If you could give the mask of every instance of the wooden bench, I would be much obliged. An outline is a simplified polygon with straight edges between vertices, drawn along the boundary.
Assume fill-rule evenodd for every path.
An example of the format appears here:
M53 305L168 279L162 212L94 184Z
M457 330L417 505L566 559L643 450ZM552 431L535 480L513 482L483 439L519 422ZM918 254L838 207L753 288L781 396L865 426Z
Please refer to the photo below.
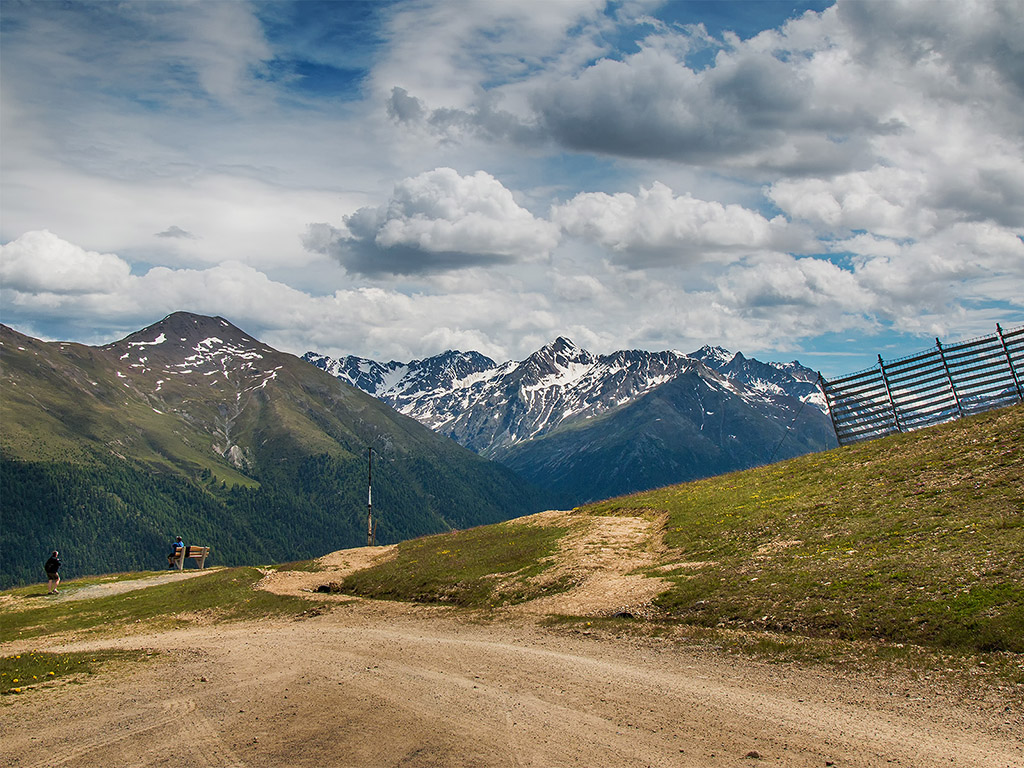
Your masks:
M198 546L188 546L179 548L179 553L173 563L178 570L183 570L185 560L191 558L197 561L196 567L202 569L205 565L205 561L208 556L210 551L210 547Z

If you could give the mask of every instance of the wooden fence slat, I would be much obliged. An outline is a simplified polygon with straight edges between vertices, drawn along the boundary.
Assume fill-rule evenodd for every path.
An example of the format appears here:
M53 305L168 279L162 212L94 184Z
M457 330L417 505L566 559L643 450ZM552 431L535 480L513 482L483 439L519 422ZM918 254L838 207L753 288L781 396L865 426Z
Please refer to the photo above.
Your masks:
M886 419L892 421L892 413L887 403L883 408L874 408L870 410L861 410L857 411L851 410L837 415L837 420L841 423L862 423L870 421L877 421Z
M851 381L869 376L878 376L880 372L875 368L852 374L849 374L841 378L826 381L827 386L832 387Z
M904 381L912 381L928 374L935 373L944 375L944 369L940 360L936 360L925 366L920 366L908 371L899 371L892 374L889 378L890 386L895 387Z
M885 389L882 381L879 379L873 382L868 386L853 388L843 391L842 397L859 397L864 394L873 393L883 396L885 395Z
M915 398L897 399L897 404L904 413L908 413L914 410L910 407L922 403L942 402L947 404L951 407L955 408L955 401L947 390L940 393L935 392L925 393Z
M946 345L936 338L936 348L886 362L878 355L878 367L847 375L830 381L819 375L819 385L825 397L837 439L843 445L955 419L967 413L974 413L1018 401L1024 401L1024 326L1005 331L997 323L996 334Z
M910 386L893 386L894 394L906 392L913 392L925 388L935 388L935 382L940 382L940 386L945 389L949 388L948 378L944 370L939 369L935 375L914 381L912 380Z
M965 376L953 375L958 388L970 387L972 382L978 381L987 382L1000 382L1007 386L1012 387L1014 383L1008 371L1000 372L1003 375L994 375L994 371L989 370L970 376Z
M934 350L927 351L906 357L888 361L885 364L888 370L894 370L901 367L904 367L910 364L933 357L936 354Z
M861 430L849 431L844 433L844 438L847 438L843 444L847 444L850 442L858 442L864 440L896 433L899 431L894 424L890 423L886 428L879 427Z

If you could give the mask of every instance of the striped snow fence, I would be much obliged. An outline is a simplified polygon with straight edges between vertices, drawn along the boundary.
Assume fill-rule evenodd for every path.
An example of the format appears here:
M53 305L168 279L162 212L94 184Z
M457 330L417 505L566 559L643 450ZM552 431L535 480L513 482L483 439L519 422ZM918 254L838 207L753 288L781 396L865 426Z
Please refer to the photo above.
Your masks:
M967 415L1024 401L1024 326L1005 331L997 323L996 334L944 346L937 337L935 347L898 360L884 361L879 354L877 367L828 381L819 375L819 383L826 399L839 445L845 445L952 420Z

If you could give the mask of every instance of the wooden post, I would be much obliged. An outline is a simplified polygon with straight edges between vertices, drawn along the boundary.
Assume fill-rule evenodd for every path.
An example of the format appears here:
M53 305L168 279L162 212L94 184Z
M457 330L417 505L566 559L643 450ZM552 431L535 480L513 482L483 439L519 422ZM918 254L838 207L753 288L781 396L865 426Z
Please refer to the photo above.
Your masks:
M367 546L373 546L375 542L375 535L372 508L372 447L368 447L368 531Z
M963 413L960 401L948 365L940 340L936 336L936 343L947 379L954 399L958 414L958 418L963 418Z
M903 431L896 405L892 395L883 360L879 353L878 360L883 382L896 427L897 431Z
M1022 387L1021 382L1014 367L1012 359L1005 341L1001 327L998 322L996 325L998 336L1012 376L1015 384L1019 400L1024 401L1024 393L1022 393Z
M829 397L827 389L827 383L819 370L818 375L818 384L824 396L838 445L842 446L843 444L839 434L837 425L833 411L833 405Z

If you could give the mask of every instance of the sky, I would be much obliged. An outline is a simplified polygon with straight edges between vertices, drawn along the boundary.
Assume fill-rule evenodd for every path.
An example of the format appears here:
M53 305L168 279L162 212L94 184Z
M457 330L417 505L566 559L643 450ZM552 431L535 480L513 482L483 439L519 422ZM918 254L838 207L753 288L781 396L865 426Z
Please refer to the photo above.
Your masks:
M221 316L279 350L407 361L454 348L517 361L561 335L598 354L627 349L693 351L708 343L764 360L798 360L832 378L925 348L1024 324L1024 5L1021 0L655 2L650 0L452 0L245 2L24 2L5 0L0 11L0 321L36 338L106 344L178 310Z

